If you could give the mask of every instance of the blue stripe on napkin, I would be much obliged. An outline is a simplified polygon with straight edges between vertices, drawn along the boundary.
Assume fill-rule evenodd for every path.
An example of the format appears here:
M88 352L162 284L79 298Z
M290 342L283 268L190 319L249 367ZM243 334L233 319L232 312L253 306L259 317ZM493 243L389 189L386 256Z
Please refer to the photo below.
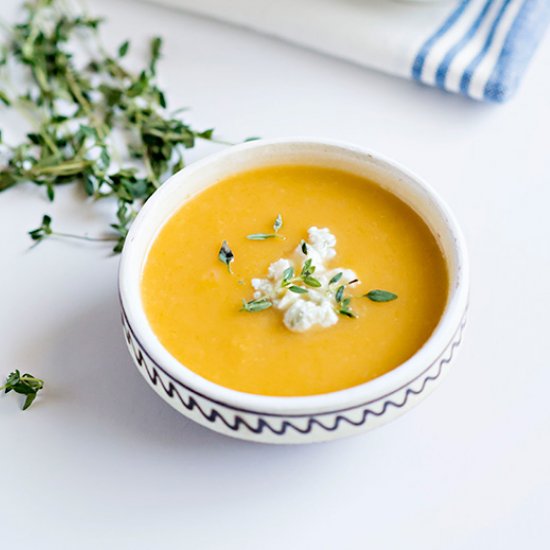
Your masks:
M466 31L462 37L447 53L438 67L436 74L436 83L439 88L445 89L445 81L450 65L460 51L469 43L484 21L491 7L493 0L486 0L486 1L471 27Z
M440 54L441 60L436 59L435 85L447 90L446 81L450 71L462 70L458 80L461 94L471 96L471 82L477 78L478 96L483 85L483 100L501 102L509 98L516 89L537 45L550 21L550 0L479 0L461 0L454 8L439 28L425 41L415 58L411 70L412 78L421 82L427 78L423 78L426 58L440 40L452 30L460 31L456 41ZM465 68L453 67L453 62L466 47L473 48L474 57ZM506 30L505 25L509 28L499 51L490 51L499 30ZM471 24L466 24L464 16L468 10L478 9ZM489 31L477 36L481 26L486 24ZM513 20L506 16L510 10L518 10ZM490 11L496 2L502 2L500 8Z
M516 90L527 66L550 21L550 0L525 0L525 1L510 30L492 74L485 88L484 94L485 100L500 102L507 100Z
M456 22L462 15L470 2L470 0L462 0L458 6L449 16L443 24L424 44L415 59L412 70L413 79L417 80L421 80L422 72L427 55L433 46Z
M483 47L483 48L469 65L466 69L462 76L460 86L461 93L467 96L472 76L479 65L484 58L492 44L500 22L511 2L511 0L506 0L501 7L497 16L493 22L491 29Z

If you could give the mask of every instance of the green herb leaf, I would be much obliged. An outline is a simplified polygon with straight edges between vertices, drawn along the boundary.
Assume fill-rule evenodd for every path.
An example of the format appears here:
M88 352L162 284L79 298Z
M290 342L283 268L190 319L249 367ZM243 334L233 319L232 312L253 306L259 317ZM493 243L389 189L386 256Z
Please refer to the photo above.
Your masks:
M6 106L10 106L11 104L11 102L9 98L6 93L1 90L0 91L0 103L2 103Z
M308 253L308 250L307 245L305 241L302 241L301 248L302 253L305 255L309 254Z
M308 293L308 290L302 287L296 286L297 285L293 285L289 287L289 291L290 291L297 294L304 294Z
M123 58L127 53L130 45L130 41L126 40L120 46L118 50L118 56L119 58Z
M276 233L282 228L283 224L283 220L281 215L280 212L277 216L273 225L273 228Z
M340 303L342 301L344 292L345 291L345 287L346 286L342 285L340 286L339 286L335 294L335 299L337 303Z
M311 276L307 276L303 278L303 282L309 287L318 288L322 286L320 282L315 278Z
M37 393L44 387L44 382L41 380L27 373L21 375L19 370L16 370L9 374L4 385L0 387L0 391L3 390L7 393L11 391L27 396L23 406L23 410L28 409L36 397Z
M51 227L52 218L48 215L44 215L42 219L41 225L37 228L28 232L32 240L38 242L42 240L53 233Z
M395 294L388 291L376 289L376 290L370 290L367 294L363 295L370 300L376 302L386 302L393 301L399 297Z
M231 273L231 264L234 260L234 255L227 242L224 240L218 254L218 259L227 266L229 273Z
M303 280L304 279L308 277L314 273L316 269L316 267L312 265L312 259L310 258L304 262L300 276Z
M150 70L153 76L156 74L156 67L157 63L160 58L161 54L162 42L162 38L156 36L151 42L151 53Z
M284 270L282 280L281 286L285 287L289 284L294 275L294 269L291 265L290 267Z
M209 140L213 139L214 129L215 128L211 128L201 132L197 132L195 135L200 138L202 139Z
M344 273L340 272L336 274L330 279L330 280L328 284L331 285L336 283L342 278L343 274Z
M269 239L276 238L279 236L275 234L255 233L257 234L248 234L246 238L250 240L264 240Z
M350 318L357 318L357 316L353 311L346 309L340 309L339 308L338 313L344 316L346 316Z
M240 311L253 312L257 312L262 311L271 307L272 307L272 303L269 299L265 298L256 299L247 302L247 301L243 299L243 304Z
M24 410L28 409L35 399L37 394L38 393L28 393L24 403L22 410Z

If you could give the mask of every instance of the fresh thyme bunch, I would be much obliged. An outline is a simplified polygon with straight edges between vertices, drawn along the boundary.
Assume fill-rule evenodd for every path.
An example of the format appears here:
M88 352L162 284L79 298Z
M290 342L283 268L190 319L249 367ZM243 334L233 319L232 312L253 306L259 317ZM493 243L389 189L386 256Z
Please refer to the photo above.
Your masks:
M43 187L50 201L54 200L56 186L75 182L82 186L86 194L96 200L112 197L117 201L116 221L111 224L112 235L98 239L116 241L114 252L121 252L130 225L141 206L167 177L184 166L183 150L194 147L197 138L214 141L212 129L197 131L183 121L176 112L168 113L166 96L156 83L157 62L161 56L162 40L157 37L150 42L150 61L137 75L124 68L122 61L131 46L128 41L123 42L115 55L110 55L101 44L99 34L101 19L70 13L60 0L32 0L24 4L24 20L11 28L0 58L0 102L7 108L14 108L33 123L35 129L21 143L14 145L2 143L0 131L0 152L7 160L0 160L0 192L28 180ZM17 67L27 73L29 85L25 93L18 93L9 82L8 73ZM36 242L50 235L68 236L50 229L51 217L45 216L47 224L29 232ZM82 40L86 41L86 50L91 50L85 62L76 62L75 47Z

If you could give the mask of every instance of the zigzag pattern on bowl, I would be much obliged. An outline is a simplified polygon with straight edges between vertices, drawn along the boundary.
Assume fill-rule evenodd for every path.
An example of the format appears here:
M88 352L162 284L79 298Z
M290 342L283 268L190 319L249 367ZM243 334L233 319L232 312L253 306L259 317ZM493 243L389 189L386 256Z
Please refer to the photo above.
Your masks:
M451 362L456 350L461 344L463 331L466 321L466 315L450 342L439 358L416 377L403 386L374 400L346 409L335 410L313 415L285 415L242 409L211 399L176 380L151 358L135 336L124 313L122 319L126 342L136 364L145 378L159 394L163 392L167 398L178 400L179 404L194 416L199 415L198 421L212 423L221 422L226 429L234 433L244 430L256 435L268 432L276 436L282 436L291 431L303 435L310 434L315 428L328 432L335 432L343 423L353 427L359 427L365 424L370 417L381 417L390 409L402 409L413 398L421 394L442 375L445 366ZM324 423L320 417L326 418Z

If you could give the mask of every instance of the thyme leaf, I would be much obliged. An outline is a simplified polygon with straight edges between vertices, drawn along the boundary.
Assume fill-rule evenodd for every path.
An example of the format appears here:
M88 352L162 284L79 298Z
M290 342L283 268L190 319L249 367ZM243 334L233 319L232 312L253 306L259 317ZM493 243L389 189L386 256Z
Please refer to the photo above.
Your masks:
M320 281L315 278L311 276L303 277L303 281L307 286L315 288L319 288L322 286Z
M294 276L294 268L291 266L284 270L282 279L281 284L282 287L288 286L293 278Z
M272 303L269 299L265 298L261 298L253 300L247 302L247 301L243 299L243 304L240 311L253 312L257 312L262 311L271 307L272 307Z
M255 234L251 234L247 235L247 239L252 240L263 240L280 237L276 234L256 233Z
M387 302L392 301L398 298L397 294L384 290L376 289L370 291L363 296L374 302Z
M299 294L304 294L308 293L308 290L302 287L294 285L291 285L288 290L294 293Z
M346 316L350 318L357 318L357 316L352 310L344 308L342 308L338 310L338 313L344 316Z
M281 215L280 212L277 216L273 225L273 228L276 234L282 227L283 225L283 220Z
M231 264L234 260L234 255L227 242L224 240L218 253L218 259L227 266L228 272L232 274Z
M300 276L303 279L308 277L314 273L316 269L316 267L312 265L312 259L310 258L304 262Z
M119 58L123 58L127 53L129 49L130 43L127 39L119 46L118 51L118 56Z

